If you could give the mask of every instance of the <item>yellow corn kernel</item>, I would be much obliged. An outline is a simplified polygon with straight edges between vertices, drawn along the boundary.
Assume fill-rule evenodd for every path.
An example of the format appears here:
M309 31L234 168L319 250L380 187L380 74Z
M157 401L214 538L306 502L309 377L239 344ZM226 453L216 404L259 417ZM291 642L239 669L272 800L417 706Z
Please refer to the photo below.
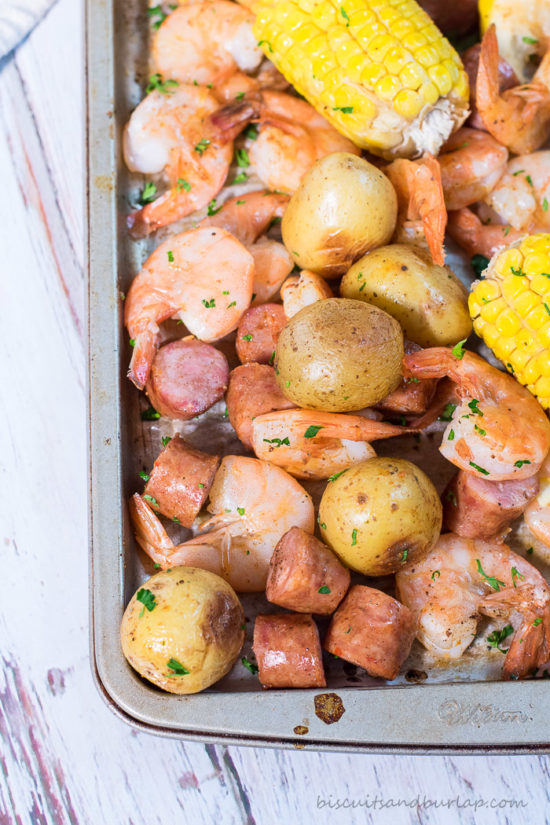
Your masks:
M514 271L522 271L523 256L519 249L515 248L510 248L499 255L495 265L495 269L498 275L503 276L514 274Z
M331 27L337 23L337 11L328 0L325 2L316 3L311 14L312 21L320 28L326 31ZM283 6L288 4L279 4ZM278 9L276 5L274 9Z
M530 286L533 291L540 295L544 297L550 293L550 272L548 275L540 274L535 274L532 278L530 282ZM548 257L547 259L547 267L548 265Z
M411 61L400 71L399 76L400 81L406 89L417 90L428 79L427 74L424 69L414 62Z
M396 112L406 118L410 120L414 119L419 113L423 106L423 101L420 95L415 91L407 89L404 89L397 93L393 100L393 104Z
M520 294L529 290L529 283L527 279L523 277L513 275L509 275L500 280L503 297L508 301L515 301Z
M485 279L478 282L472 295L476 295L479 300L483 303L497 299L501 296L501 290L498 283L491 279Z
M542 346L546 348L550 348L550 321L538 330L537 335L537 339Z
M506 309L499 314L495 322L495 326L500 336L513 336L521 329L521 321L513 309Z
M390 75L387 75L377 83L375 87L375 91L378 96L384 100L392 100L399 90L400 86L398 79Z
M524 271L531 277L540 275L548 270L548 263L549 265L548 255L543 252L534 252L527 254L524 260L523 267Z
M550 378L545 376L538 379L531 391L537 396L545 408L550 408Z
M519 314L520 317L523 318L536 307L540 305L540 297L530 290L526 290L517 296L514 302L514 311Z
M386 69L381 65L372 63L364 67L361 76L361 80L363 85L370 88L374 88L377 82L386 75Z
M513 337L508 338L500 337L495 347L494 353L501 361L506 361L514 350L516 345Z
M502 312L507 309L507 304L503 297L486 303L482 303L480 311L481 317L488 322L494 323Z

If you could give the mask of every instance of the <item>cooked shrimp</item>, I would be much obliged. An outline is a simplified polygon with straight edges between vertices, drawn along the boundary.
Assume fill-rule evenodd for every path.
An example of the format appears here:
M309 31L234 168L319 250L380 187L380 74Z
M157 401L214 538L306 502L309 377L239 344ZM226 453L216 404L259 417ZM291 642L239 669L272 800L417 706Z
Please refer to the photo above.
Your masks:
M538 478L539 482L539 492L529 504L525 511L524 516L525 522L533 534L544 544L550 548L550 453L543 463L540 469Z
M550 151L546 150L516 157L507 164L505 172L484 200L498 215L502 223L510 225L516 230L531 233L548 231L550 227ZM511 243L509 237L506 243Z
M302 270L299 276L293 275L286 279L281 288L281 297L286 317L290 318L305 307L319 300L334 297L332 290L325 279L315 273L306 270Z
M550 51L546 54L530 83L500 91L499 86L498 68L499 56L496 30L493 23L487 31L482 42L477 80L476 101L478 111L488 131L514 154L523 155L537 150L547 141L550 128Z
M236 328L243 313L250 305L254 273L254 260L248 251L233 235L221 228L201 227L170 237L153 252L131 284L125 303L125 323L131 337L135 342L128 378L141 390L145 386L159 336L159 323L173 317L178 317L192 334L206 342L216 341Z
M396 190L398 198L398 218L394 242L411 243L423 246L427 245L435 264L444 265L444 252L443 245L447 215L443 193L440 168L437 160L429 154L418 160L397 159L387 166L384 170Z
M211 488L208 509L214 516L203 524L201 530L209 530L182 544L174 546L157 517L137 494L132 498L131 511L138 543L151 558L163 568L181 564L204 567L223 577L239 592L257 592L265 589L269 564L273 549L281 537L294 525L310 533L314 531L314 508L310 497L298 482L281 469L269 463L242 456L225 456L222 461Z
M485 130L485 126L476 106L477 76L479 65L479 60L481 48L481 43L476 43L465 51L461 53L461 58L469 80L469 92L470 96L469 105L471 114L467 122L468 126L480 130ZM500 55L498 65L498 74L499 88L500 92L515 86L519 85L519 79L511 65Z
M480 130L463 127L453 134L443 146L438 157L445 203L448 210L458 210L481 199L491 191L504 172L508 158L508 150L489 134Z
M206 218L201 222L200 226L219 226L230 232L246 246L254 258L255 270L253 289L254 298L253 305L266 302L278 292L283 282L293 268L293 260L283 244L273 239L262 237L273 221L282 218L290 197L281 193L273 193L261 190L232 198L225 202L218 214Z
M222 83L238 70L251 73L258 67L263 59L263 52L258 46L252 31L254 15L240 6L227 0L201 0L179 7L166 18L155 34L152 49L154 68L164 77L191 84L195 82L202 86Z
M190 214L203 207L218 194L225 181L233 155L233 132L218 127L211 117L219 108L219 104L207 89L191 86L180 86L164 94L157 90L150 93L135 109L124 131L123 146L125 162L131 171L154 175L163 173L169 184L169 190L128 217L128 225L135 237L140 237Z
M456 385L457 396L460 400L444 433L440 451L449 461L467 472L478 473L490 480L497 481L526 478L538 471L550 448L550 423L537 399L510 375L497 369L474 353L464 352L462 358L453 355L451 349L436 347L406 355L403 360L405 375L421 378L440 378L447 375Z
M319 159L333 152L344 151L360 155L360 150L350 141L344 137L306 102L283 92L265 90L261 94L255 119L260 122L260 132L256 140L247 140L246 146L257 175L270 190L282 191L291 194L295 191L306 172Z
M256 455L281 467L298 478L323 479L376 455L368 441L390 437L413 431L404 427L400 427L359 415L353 415L296 409L271 412L258 416L252 420L252 443Z
M484 224L476 214L470 209L465 207L456 211L449 212L447 229L450 236L471 256L478 254L482 255L490 259L497 251L520 239L526 233L513 230L509 225L497 223Z
M212 93L222 102L229 103L233 101L242 99L245 94L253 99L255 93L265 89L282 91L288 88L289 84L284 77L269 60L265 60L255 76L248 75L241 72L236 72L223 82L213 86Z
M475 638L479 613L496 618L509 620L515 632L504 661L503 676L508 679L524 678L548 662L550 655L550 590L541 573L522 557L514 553L505 544L461 538L453 534L442 535L437 544L424 560L396 574L398 598L415 613L419 622L418 640L431 652L444 659L458 659Z

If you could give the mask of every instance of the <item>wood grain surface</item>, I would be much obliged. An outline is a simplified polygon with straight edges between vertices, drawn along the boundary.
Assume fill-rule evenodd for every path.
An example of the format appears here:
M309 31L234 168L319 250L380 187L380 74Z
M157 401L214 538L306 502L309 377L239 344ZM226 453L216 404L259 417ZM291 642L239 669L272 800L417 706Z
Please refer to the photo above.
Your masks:
M0 507L3 543L0 601L0 825L74 825L86 823L133 825L217 823L393 823L541 823L550 821L548 757L427 757L327 754L204 745L164 739L133 731L104 705L93 684L88 656L87 511L85 274L83 248L83 78L82 11L79 0L61 0L30 37L0 65L0 348L1 419L0 438ZM506 800L514 800L522 807L511 808Z

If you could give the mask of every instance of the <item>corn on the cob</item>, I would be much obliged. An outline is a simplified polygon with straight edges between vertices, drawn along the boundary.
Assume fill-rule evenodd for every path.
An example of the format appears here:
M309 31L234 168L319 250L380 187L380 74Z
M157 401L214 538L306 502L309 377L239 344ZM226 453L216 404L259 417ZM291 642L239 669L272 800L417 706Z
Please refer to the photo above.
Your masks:
M523 238L504 250L494 255L482 279L474 284L469 299L469 307L475 332L480 336L511 373L536 396L544 408L550 408L550 234L536 234Z
M411 157L427 152L435 154L452 131L462 124L468 112L468 81L459 57L428 16L413 0L260 0L255 7L257 16L253 31L265 53L301 94L342 133L358 145L386 158Z

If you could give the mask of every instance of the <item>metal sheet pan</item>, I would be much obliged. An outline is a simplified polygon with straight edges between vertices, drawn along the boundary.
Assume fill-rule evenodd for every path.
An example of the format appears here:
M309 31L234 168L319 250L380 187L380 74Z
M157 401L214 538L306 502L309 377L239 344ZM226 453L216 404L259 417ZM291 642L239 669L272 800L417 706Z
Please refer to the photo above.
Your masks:
M242 447L223 415L223 404L212 409L198 422L141 422L139 412L145 402L125 378L130 353L122 321L122 295L150 250L151 242L132 242L126 233L125 216L139 184L128 176L120 158L120 134L130 112L140 98L147 73L148 23L145 0L89 0L87 7L89 333L89 381L91 645L94 676L101 694L116 713L137 727L161 735L207 741L330 750L412 752L546 752L550 750L550 711L546 681L500 682L501 653L494 651L488 656L483 634L457 665L442 668L416 643L400 677L390 684L369 677L361 670L326 656L327 690L339 696L346 711L337 723L327 724L314 712L318 690L263 691L257 680L238 664L224 680L203 693L187 697L165 694L140 678L126 663L119 645L119 626L124 606L138 585L154 570L135 546L126 508L127 497L139 487L137 471L149 466L160 449L160 436L178 431L201 447L205 432L212 451L242 452ZM398 451L428 469L441 490L451 471L439 457L436 432L418 442L400 438ZM250 649L252 618L258 610L275 610L257 595L243 598L249 628L244 653ZM472 276L458 256L452 260L464 279ZM396 445L380 445L377 451L397 454ZM521 548L524 538L519 530L513 541ZM309 488L316 497L323 485Z

